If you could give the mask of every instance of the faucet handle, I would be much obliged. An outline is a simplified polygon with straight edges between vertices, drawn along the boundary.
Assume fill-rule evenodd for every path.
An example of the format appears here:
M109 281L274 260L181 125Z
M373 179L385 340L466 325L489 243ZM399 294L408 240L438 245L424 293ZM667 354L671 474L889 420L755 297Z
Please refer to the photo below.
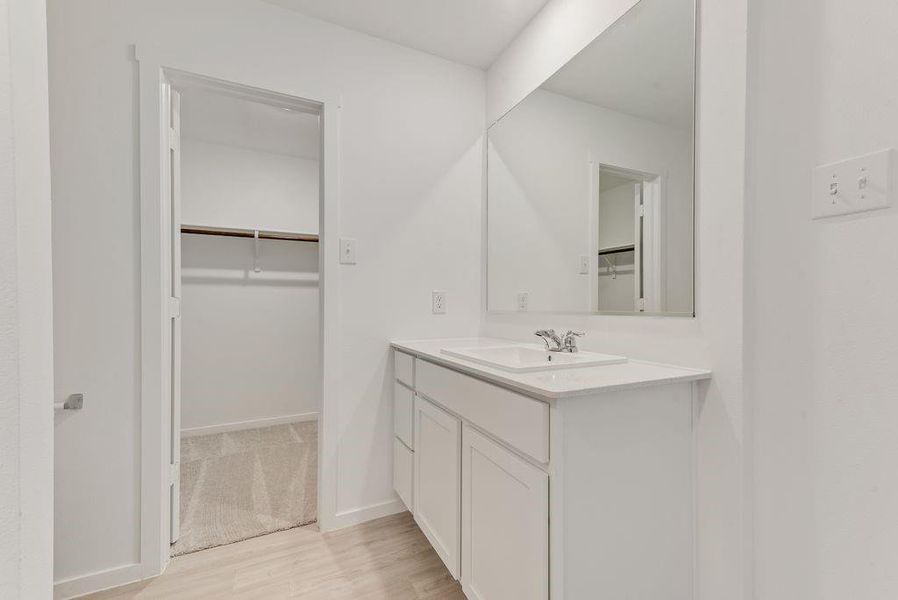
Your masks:
M568 330L563 337L563 346L566 352L577 352L578 350L576 340L577 337L581 337L585 335L585 332L577 332L572 330Z

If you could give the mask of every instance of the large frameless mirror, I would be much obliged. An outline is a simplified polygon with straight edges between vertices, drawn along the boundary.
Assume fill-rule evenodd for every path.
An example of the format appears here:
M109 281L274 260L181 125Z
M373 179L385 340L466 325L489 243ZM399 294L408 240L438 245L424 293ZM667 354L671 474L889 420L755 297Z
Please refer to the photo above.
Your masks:
M649 314L688 316L694 315L694 212L695 0L642 0L489 129L487 166L488 310L498 312Z

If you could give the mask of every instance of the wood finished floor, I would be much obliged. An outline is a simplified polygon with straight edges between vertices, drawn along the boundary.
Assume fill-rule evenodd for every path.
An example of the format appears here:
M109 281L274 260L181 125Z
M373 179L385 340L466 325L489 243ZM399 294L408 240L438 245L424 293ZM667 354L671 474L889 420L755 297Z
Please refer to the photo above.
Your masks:
M156 578L87 596L93 600L154 599L182 600L187 599L315 599L464 600L464 595L415 523L411 515L406 512L323 535L315 524L174 558L164 574Z

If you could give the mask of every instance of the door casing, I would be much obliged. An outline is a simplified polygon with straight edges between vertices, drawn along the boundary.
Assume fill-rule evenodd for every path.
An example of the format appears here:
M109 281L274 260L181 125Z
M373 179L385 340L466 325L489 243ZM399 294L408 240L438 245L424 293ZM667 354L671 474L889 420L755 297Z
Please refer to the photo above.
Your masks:
M234 94L284 106L299 106L318 110L321 120L321 152L319 226L320 351L322 392L319 420L318 508L320 528L325 531L336 527L337 463L337 386L339 382L337 343L339 331L338 310L339 286L338 269L339 152L340 96L331 90L295 87L229 66L201 64L153 49L134 48L139 67L140 129L140 280L141 284L140 349L141 384L140 389L140 552L137 566L141 579L162 574L169 561L172 520L170 500L172 446L171 315L172 279L171 244L172 222L167 167L169 147L169 105L168 86L173 82L188 80Z

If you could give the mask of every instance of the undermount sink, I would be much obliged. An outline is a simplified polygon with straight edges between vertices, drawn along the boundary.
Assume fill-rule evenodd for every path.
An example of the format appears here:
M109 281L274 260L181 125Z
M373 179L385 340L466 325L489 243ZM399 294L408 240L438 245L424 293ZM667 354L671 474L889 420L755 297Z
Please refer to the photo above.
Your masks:
M582 351L576 353L550 352L543 348L535 345L507 345L501 346L458 348L442 348L441 354L513 372L524 372L589 367L627 362L627 357Z

